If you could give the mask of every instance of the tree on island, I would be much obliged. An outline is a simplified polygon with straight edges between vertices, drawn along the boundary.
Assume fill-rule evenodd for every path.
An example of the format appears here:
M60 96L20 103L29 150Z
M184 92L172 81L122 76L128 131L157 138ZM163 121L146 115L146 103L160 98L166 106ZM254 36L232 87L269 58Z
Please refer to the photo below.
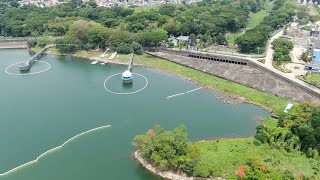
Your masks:
M194 167L198 159L199 154L198 150L192 142L188 142L188 137L185 126L181 125L172 131L166 131L158 125L151 129L148 130L145 135L137 135L134 139L133 144L138 147L141 155L154 166L158 169L163 171L170 170L177 171L181 171L181 170L190 175L193 175Z

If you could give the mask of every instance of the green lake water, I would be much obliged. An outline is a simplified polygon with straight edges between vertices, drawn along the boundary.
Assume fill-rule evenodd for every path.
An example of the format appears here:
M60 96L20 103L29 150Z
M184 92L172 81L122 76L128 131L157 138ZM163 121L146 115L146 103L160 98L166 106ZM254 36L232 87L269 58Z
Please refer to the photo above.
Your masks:
M127 67L118 65L91 65L89 61L69 57L61 58L50 55L42 56L41 61L47 62L52 66L49 70L40 74L21 76L7 75L5 69L10 65L30 57L27 50L0 50L0 140L1 144L0 153L0 174L35 159L41 154L64 143L64 142L78 134L100 126L111 125L111 127L90 132L71 141L59 149L42 156L37 162L18 169L4 176L0 176L0 180L98 180L102 179L119 180L141 180L159 179L145 170L133 159L132 154L135 149L131 143L135 135L144 133L151 127L158 124L167 129L173 129L182 123L186 125L189 135L189 139L194 141L209 138L243 136L253 135L259 117L268 117L268 113L260 108L249 104L223 104L215 94L208 90L202 89L186 94L168 99L166 97L191 90L200 87L195 84L177 77L169 73L164 73L159 70L138 67L134 67L134 72L146 76L149 85L141 92L131 95L113 95L104 89L104 80L115 73L122 73ZM133 87L123 86L119 75L111 78L105 84L110 90L120 92L131 92L142 88L146 82L142 77L135 75ZM36 62L31 72L42 70L48 68L46 64ZM8 69L8 73L19 73L18 67L14 66Z

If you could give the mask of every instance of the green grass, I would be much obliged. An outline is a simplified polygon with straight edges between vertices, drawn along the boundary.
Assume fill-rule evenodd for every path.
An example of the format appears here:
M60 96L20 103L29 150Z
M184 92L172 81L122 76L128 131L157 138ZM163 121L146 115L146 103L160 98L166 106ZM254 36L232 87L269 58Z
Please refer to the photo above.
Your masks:
M265 17L269 15L269 13L273 6L273 2L266 2L265 5L264 10L261 10L255 13L254 13L249 17L248 22L246 26L247 29L251 29L257 26L262 22ZM246 32L242 31L238 31L238 32L231 33L226 35L226 38L229 43L235 43L235 39L240 36L244 34Z
M278 121L277 119L271 118L267 118L263 119L263 124L268 127L277 127Z
M304 81L317 87L320 87L320 74L318 73L310 73L312 74L308 74L304 76L301 78L300 79Z
M257 158L266 165L267 169L269 168L280 171L287 170L293 173L296 177L300 177L303 175L311 176L315 176L315 179L320 179L320 163L317 159L308 158L298 152L293 152L289 153L284 151L271 148L268 144L262 144L253 138L242 138L240 139L226 139L218 141L198 142L197 145L200 150L200 163L211 165L210 166L216 177L219 176L229 179L236 179L236 171L238 167L245 164L245 159L250 158Z
M257 61L263 64L265 64L265 59L260 59L258 60Z
M253 28L257 26L262 22L265 17L269 15L269 11L268 13L266 10L263 10L259 11L255 13L254 12L248 20L248 24L247 22L246 28L252 29Z
M291 73L292 71L285 68L284 69L284 65L288 62L281 62L273 61L272 64L274 68L285 73Z
M98 51L90 51L80 50L82 51L78 51L72 55L74 55L74 56L86 58L97 57L98 57L104 52Z
M231 33L226 35L226 38L229 43L235 43L235 39L240 36L244 34L246 32L243 31L241 32L237 32Z

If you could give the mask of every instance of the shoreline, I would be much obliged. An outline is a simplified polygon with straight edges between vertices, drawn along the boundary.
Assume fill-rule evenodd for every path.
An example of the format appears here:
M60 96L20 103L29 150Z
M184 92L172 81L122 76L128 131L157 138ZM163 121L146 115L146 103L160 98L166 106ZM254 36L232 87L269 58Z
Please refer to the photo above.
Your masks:
M193 177L186 176L186 174L181 174L170 171L160 171L158 170L145 160L142 158L139 152L139 150L138 150L134 152L134 157L138 162L139 164L152 173L161 177L165 179L176 180L225 180L224 178L218 177L213 179L211 178Z
M151 68L161 71L162 72L168 73L171 75L175 75L176 78L180 78L187 81L191 82L212 92L213 92L220 101L225 104L235 104L244 103L253 105L258 107L268 112L272 117L273 110L269 107L264 106L257 103L249 100L244 97L237 95L233 94L229 94L222 91L221 90L209 87L200 85L197 81L193 79L172 71L166 70L158 66L141 64L137 63L133 64L140 67ZM101 62L119 65L128 65L125 63L112 60L107 60L103 61L98 57L90 57L92 58L71 54L61 54L50 51L50 47L45 53L46 54L60 56L69 56L75 58L79 58L83 59L87 61L93 61L95 60ZM27 50L36 53L34 52L37 52L32 49L27 48ZM156 58L158 57L152 56ZM189 68L192 69L194 68ZM266 93L268 92L263 92Z

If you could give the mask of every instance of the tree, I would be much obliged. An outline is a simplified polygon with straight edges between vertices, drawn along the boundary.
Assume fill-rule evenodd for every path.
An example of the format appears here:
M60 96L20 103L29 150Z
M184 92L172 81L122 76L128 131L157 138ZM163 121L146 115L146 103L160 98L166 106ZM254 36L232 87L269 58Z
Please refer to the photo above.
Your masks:
M287 39L281 38L277 38L279 39L275 39L272 43L274 49L279 48L285 49L290 51L292 50L294 46L293 42Z
M294 149L299 150L305 153L309 157L317 157L320 152L320 125L319 121L320 109L320 105L316 105L308 103L303 103L294 106L288 113L281 114L278 123L278 127L274 128L266 127L262 125L257 127L257 131L256 138L257 139L264 143L267 143L274 147L278 148L282 148L286 150L286 151L290 151Z
M149 129L145 135L137 135L134 139L133 144L138 147L141 154L144 158L150 162L156 167L161 170L177 170L181 169L190 175L193 172L195 163L198 157L198 152L194 145L188 142L186 128L183 124L171 131L166 131L159 126L155 126L153 129Z
M16 1L14 0L9 2L11 3L10 4L11 6L16 8L19 7L20 4Z
M275 49L274 58L272 59L279 61L291 61L290 52L293 48L293 42L283 38L278 38L272 42L273 48Z
M97 6L97 4L95 0L91 0L88 2L86 3L93 8L96 8Z
M56 47L60 53L71 53L75 52L78 48L76 44L74 44L75 40L71 38L73 37L67 36L64 37L64 38L56 40L55 45L56 43Z
M32 48L36 46L37 44L36 40L33 38L29 38L27 41L28 48Z
M193 34L192 33L189 37L190 46L192 46L196 45L197 41L197 37Z
M167 41L167 33L166 31L162 29L157 29L159 30L151 31L146 31L138 33L136 37L136 41L140 43L144 46L150 47L159 46L162 44L160 43Z
M134 53L139 55L143 54L142 48L140 44L136 42L134 42L131 44L131 48L132 48Z
M303 52L300 58L304 61L307 62L311 61L310 60L309 53L307 52Z
M132 49L131 45L127 43L122 42L116 47L116 51L120 53L121 54L127 54L132 53L133 50Z

